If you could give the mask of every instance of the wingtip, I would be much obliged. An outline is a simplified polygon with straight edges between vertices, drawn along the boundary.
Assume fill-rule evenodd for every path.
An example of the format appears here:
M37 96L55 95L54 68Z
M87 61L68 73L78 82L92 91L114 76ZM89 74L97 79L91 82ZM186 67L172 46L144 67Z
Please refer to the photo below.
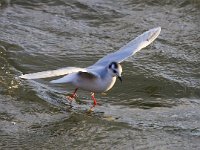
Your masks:
M157 27L156 27L150 30L154 31L152 32L160 33L161 31L161 27L159 26Z
M153 29L156 34L159 35L161 31L161 27L159 26Z
M155 28L157 28L157 29L161 30L161 27L159 26Z
M154 28L146 32L150 33L149 34L147 39L150 43L154 41L159 35L161 31L161 27L160 26L155 28Z
M161 31L161 27L159 26L155 28L159 34Z
M24 79L24 75L19 75L21 76L17 76L20 78Z
M20 77L18 78L25 79L30 79L30 78L26 76L26 74L22 75L17 77Z

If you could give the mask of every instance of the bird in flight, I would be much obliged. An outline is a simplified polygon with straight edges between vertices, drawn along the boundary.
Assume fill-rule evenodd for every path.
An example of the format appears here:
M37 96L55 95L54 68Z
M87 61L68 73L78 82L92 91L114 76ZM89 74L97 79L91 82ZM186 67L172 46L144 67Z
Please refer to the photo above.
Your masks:
M150 44L151 43L157 38L161 31L161 27L157 27L149 30L140 35L125 45L117 51L109 54L98 60L97 62L90 66L85 68L73 67L67 67L55 70L45 71L40 72L21 75L20 78L27 79L33 79L46 78L64 75L63 77L55 80L49 81L52 83L67 83L71 84L75 87L75 91L67 98L71 101L75 99L77 90L80 89L85 90L91 92L91 99L92 97L94 103L90 109L91 111L97 104L97 102L94 93L100 93L105 92L111 89L115 83L117 77L122 83L122 78L121 76L122 72L122 68L120 64L121 63L126 59Z

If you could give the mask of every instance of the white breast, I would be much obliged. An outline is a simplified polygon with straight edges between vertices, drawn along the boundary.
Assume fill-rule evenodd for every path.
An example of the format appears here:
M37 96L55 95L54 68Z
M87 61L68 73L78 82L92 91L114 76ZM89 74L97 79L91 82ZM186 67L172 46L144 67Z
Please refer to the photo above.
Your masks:
M94 92L103 92L107 91L112 88L114 84L116 81L116 77L113 77L109 75L103 78L98 77L100 78L89 79L85 78L84 79L77 76L76 81L75 79L72 83L75 87L80 88L87 91Z

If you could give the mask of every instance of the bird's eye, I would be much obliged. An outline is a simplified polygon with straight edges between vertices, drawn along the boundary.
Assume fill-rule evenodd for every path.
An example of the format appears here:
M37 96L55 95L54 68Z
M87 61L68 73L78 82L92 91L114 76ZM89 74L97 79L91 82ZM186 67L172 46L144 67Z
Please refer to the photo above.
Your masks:
M109 66L109 69L111 69L112 65L111 63Z
M112 70L114 71L112 72L116 74L118 72L116 70Z

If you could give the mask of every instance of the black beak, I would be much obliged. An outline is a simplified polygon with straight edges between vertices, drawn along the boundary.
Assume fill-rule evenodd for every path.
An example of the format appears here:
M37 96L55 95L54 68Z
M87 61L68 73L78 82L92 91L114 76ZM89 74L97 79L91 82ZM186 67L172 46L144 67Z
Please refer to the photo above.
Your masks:
M120 76L118 76L118 78L121 82L122 84L122 77Z

